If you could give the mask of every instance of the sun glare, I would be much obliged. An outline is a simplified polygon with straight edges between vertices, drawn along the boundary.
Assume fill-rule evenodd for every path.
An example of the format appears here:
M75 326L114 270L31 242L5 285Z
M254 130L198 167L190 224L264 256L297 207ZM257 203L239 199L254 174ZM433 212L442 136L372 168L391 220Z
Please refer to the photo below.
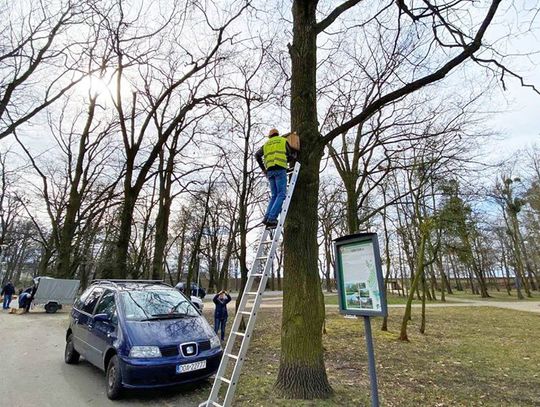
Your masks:
M79 88L81 93L85 96L91 95L93 97L97 97L103 101L109 100L112 98L116 98L117 88L117 80L115 74L111 73L102 76L90 75L82 80ZM122 78L121 85L121 93L122 97L129 95L131 92L131 84L124 78Z
M105 81L103 79L93 75L90 75L84 79L81 83L81 90L84 94L91 95L92 97L99 96L109 96L116 92L116 87L115 83Z

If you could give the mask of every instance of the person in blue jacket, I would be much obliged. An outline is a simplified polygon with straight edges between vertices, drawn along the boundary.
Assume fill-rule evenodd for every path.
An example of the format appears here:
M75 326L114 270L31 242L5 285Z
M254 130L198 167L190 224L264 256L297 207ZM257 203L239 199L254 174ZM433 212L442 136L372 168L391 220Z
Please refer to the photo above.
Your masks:
M26 309L28 302L30 302L31 298L31 294L28 292L26 291L24 291L19 294L18 303L19 309Z
M218 334L218 331L221 330L221 340L224 341L225 337L225 328L228 316L227 305L231 300L231 296L224 289L214 296L213 301L215 305L214 321L215 323L214 325L215 333Z
M0 296L3 296L3 310L9 309L13 294L16 292L15 288L11 281L10 281L2 288Z

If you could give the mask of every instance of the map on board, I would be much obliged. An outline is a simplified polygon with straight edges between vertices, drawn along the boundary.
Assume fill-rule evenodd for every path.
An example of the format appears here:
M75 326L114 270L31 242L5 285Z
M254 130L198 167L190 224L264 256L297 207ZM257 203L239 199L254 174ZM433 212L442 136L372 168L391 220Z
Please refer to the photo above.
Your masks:
M381 298L377 276L376 263L372 241L366 241L339 247L341 257L346 307L348 309L352 309L382 311Z

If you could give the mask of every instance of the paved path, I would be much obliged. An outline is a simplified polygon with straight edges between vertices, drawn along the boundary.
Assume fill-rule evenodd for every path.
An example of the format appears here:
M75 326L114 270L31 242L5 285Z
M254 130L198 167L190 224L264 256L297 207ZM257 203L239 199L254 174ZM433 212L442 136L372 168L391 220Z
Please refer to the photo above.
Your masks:
M460 303L455 305L474 306L485 306L508 309L527 312L540 313L540 301L532 301L528 300L518 301L506 301L484 300L458 299L458 298L452 297L452 301L457 301L455 302Z
M462 299L451 297L451 302L426 303L427 308L463 307L493 307L527 312L540 313L540 301L504 301L484 300ZM275 309L282 308L282 297L281 292L269 292L265 292L261 308ZM212 295L205 298L206 309L213 309L212 300ZM404 308L406 304L389 304L388 308ZM327 304L325 308L332 309L338 308L337 304ZM411 306L417 308L421 307L421 304L416 303Z
M205 385L205 390L190 386L157 391L133 392L127 394L126 398L115 402L108 400L105 393L105 380L104 373L83 360L77 365L66 365L63 359L68 312L64 311L54 314L47 314L40 309L25 315L12 315L5 312L0 312L0 328L2 332L2 345L0 352L3 373L0 382L0 406L17 407L112 406L120 407L127 406L196 406L203 401L209 389L209 384Z

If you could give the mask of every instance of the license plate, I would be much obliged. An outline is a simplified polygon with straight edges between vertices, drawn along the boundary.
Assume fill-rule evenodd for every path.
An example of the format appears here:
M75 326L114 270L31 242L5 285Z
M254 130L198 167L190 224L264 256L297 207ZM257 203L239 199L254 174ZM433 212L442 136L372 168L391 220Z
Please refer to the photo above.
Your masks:
M206 368L206 360L202 360L204 361L200 361L192 363L187 364L179 365L176 366L176 374L189 372Z

